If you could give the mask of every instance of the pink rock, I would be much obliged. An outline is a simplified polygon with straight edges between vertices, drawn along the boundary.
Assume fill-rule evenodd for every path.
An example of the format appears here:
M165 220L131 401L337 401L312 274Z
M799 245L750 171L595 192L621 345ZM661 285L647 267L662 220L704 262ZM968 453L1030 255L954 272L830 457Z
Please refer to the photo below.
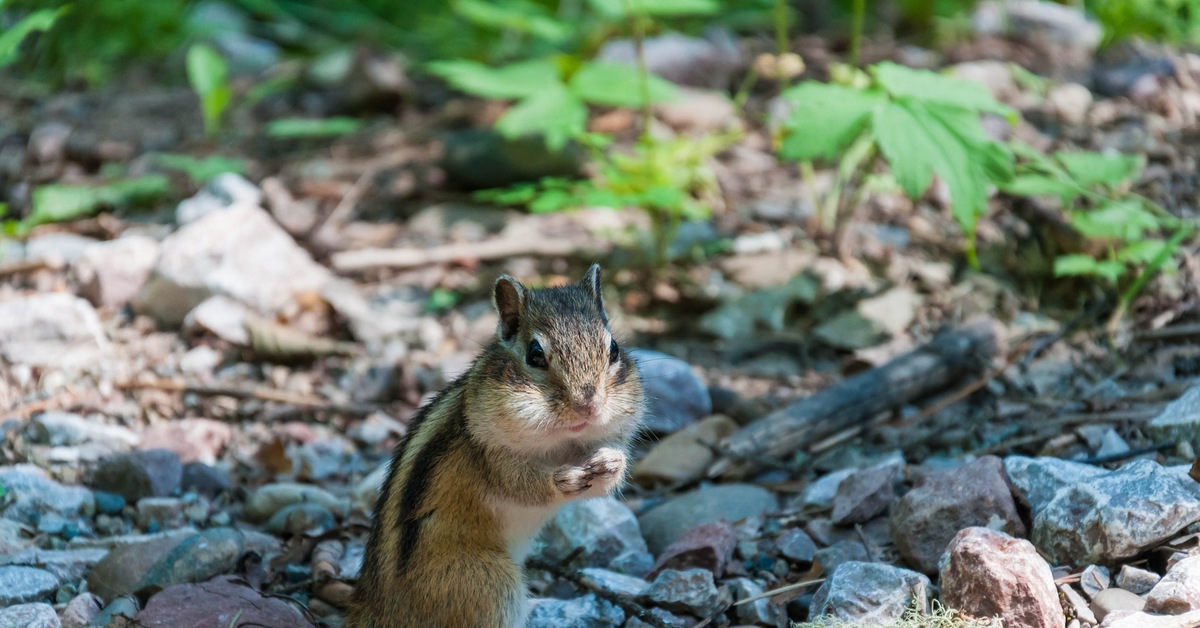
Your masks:
M139 449L167 449L176 453L184 464L195 462L202 462L212 465L217 459L219 454L232 439L232 431L229 426L216 420L201 418L187 418L179 420L155 424L143 433Z
M1024 628L1062 628L1065 619L1049 565L1041 557L1031 543L988 528L973 527L962 530L954 537L941 561L940 572L943 602L949 607L975 617L999 617L1006 626L1020 626Z
M1191 556L1178 562L1147 594L1146 612L1176 615L1200 609L1200 556Z
M730 523L724 520L697 526L667 547L659 557L647 579L652 580L661 572L668 569L681 570L700 568L712 572L716 578L721 576L736 544L736 535Z

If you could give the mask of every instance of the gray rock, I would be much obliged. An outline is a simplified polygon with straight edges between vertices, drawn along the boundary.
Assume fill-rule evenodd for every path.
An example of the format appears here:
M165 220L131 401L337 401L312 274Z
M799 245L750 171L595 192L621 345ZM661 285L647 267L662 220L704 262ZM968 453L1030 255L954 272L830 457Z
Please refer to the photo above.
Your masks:
M1093 102L1092 93L1085 87L1077 83L1067 83L1057 85L1048 90L1046 94L1044 107L1049 113L1067 124L1078 125L1082 124L1086 121L1088 112Z
M659 574L642 596L645 601L668 610L706 617L719 610L723 604L711 572L701 569L676 570L666 569Z
M93 367L109 353L111 347L95 310L87 301L67 293L42 293L0 302L0 355L13 364L70 369Z
M697 623L695 620L689 618L685 619L667 611L659 608L649 608L648 613L662 625L672 628L689 628ZM637 617L630 617L623 628L654 628L654 625L641 620Z
M26 259L30 261L44 261L52 264L73 263L90 249L100 243L96 239L67 232L59 232L32 238L26 243Z
M814 335L831 346L851 350L861 349L879 344L891 337L901 333L911 324L922 300L912 288L898 287L876 296L859 302L852 308L817 326L813 331Z
M921 609L927 609L930 581L926 576L912 571L884 564L852 561L842 564L831 573L814 595L809 608L809 618L828 616L849 622L868 623L886 622L899 619L916 599Z
M1090 602L1073 587L1068 584L1062 584L1057 587L1059 594L1059 599L1068 617L1073 617L1076 621L1092 627L1099 623L1092 612L1090 606Z
M626 598L634 598L643 592L649 587L649 583L644 579L601 568L590 567L582 569L580 573L605 590L619 595Z
M1195 611L1175 616L1153 615L1141 612L1115 611L1101 624L1101 628L1194 628L1200 625L1200 611Z
M643 54L647 69L651 72L670 81L684 85L718 89L726 89L734 75L749 66L749 60L739 48L731 35L724 30L710 30L703 39L676 33L666 33L658 36L646 38L643 44ZM616 39L608 42L601 49L597 57L601 61L634 65L636 58L634 43L627 39Z
M90 626L116 628L137 626L132 620L139 614L139 605L136 599L130 596L123 596L112 601L100 612Z
M871 557L863 543L858 540L844 539L822 548L815 553L813 561L821 565L826 573L831 573L841 565L851 562L869 562Z
M244 324L251 313L247 306L229 297L218 295L206 299L190 310L183 319L183 330L189 334L209 333L234 345L248 346L251 340Z
M61 582L72 582L80 580L86 573L108 553L107 549L99 548L39 549L33 548L7 555L0 554L0 566L14 565L35 567L49 572Z
M2 517L34 526L43 514L53 513L69 519L81 514L93 513L95 506L92 492L86 488L63 485L53 480L40 468L27 464L20 464L12 466L0 467L0 484L6 487L12 501L2 512Z
M548 599L536 599L531 601L531 609L526 624L526 628L557 628L561 626L578 626L582 628L619 628L625 620L624 610L609 602L599 598L594 594L589 594L570 600Z
M195 462L184 465L181 482L181 492L194 492L208 499L212 499L232 488L232 481L226 472L220 469L201 462Z
M716 337L731 340L767 331L780 331L785 328L787 311L796 303L812 304L820 294L820 288L817 282L806 274L793 277L783 285L754 290L727 302L702 316L698 323L700 329Z
M10 606L6 608L0 608L0 628L60 628L62 625L52 605L44 603L31 603Z
M1097 23L1088 19L1082 11L1076 8L1033 0L1016 0L1007 2L989 2L981 3L972 19L973 25L978 32L989 35L1006 34L1028 41L1039 42L1052 42L1091 51L1099 45L1103 32L1102 27Z
M245 514L251 521L265 521L286 506L302 503L311 503L319 505L335 513L344 513L347 507L346 503L324 489L315 486L297 483L284 482L264 485L255 490L245 502Z
M469 129L448 133L443 137L444 147L441 165L445 170L448 179L459 186L471 189L502 187L523 181L535 181L545 176L576 177L582 165L583 152L576 145L569 145L559 151L548 147L542 137L532 135L518 138L508 138L490 129Z
M9 565L0 567L0 607L10 605L45 601L52 598L59 585L59 579L48 571L30 566Z
M109 454L128 451L135 447L139 441L139 436L131 430L122 426L107 424L98 414L87 417L74 413L57 411L49 411L36 416L30 426L30 433L34 441L54 446L81 446L93 448L95 453L105 452Z
M724 519L734 522L778 509L777 499L773 493L756 485L742 484L726 484L705 487L679 495L641 515L638 519L649 550L657 556L672 543L696 526Z
M160 537L144 542L118 546L94 567L88 577L89 590L107 600L137 592L149 586L165 587L176 584L203 581L234 569L238 559L253 542L249 535L230 528L213 528L202 532Z
M1052 562L1066 564L1107 563L1137 555L1144 549L1167 539L1188 525L1200 519L1200 489L1194 481L1167 471L1157 463L1147 460L1137 460L1116 471L1086 480L1062 490L1043 508L1036 512L1032 537L1034 543Z
M740 120L732 101L724 91L714 90L680 89L678 99L668 102L655 104L654 109L657 117L673 128L682 131L716 132L737 125Z
M543 545L539 552L543 558L556 562L562 561L582 547L576 559L578 565L601 567L638 576L646 575L653 565L653 559L647 550L636 518L626 505L610 497L576 501L566 504L546 526L539 538Z
M325 532L333 528L336 522L332 512L319 504L301 503L287 506L276 512L265 525L265 530L278 534L299 535L313 531Z
M1148 437L1155 440L1178 439L1194 442L1200 441L1200 386L1194 386L1178 398L1166 406L1158 415L1145 425L1144 429Z
M735 607L738 621L744 624L775 626L785 625L786 616L782 607L774 604L767 598L762 598L750 603ZM759 596L765 591L759 584L747 578L734 578L727 582L733 597L733 602L738 602Z
M183 500L173 497L145 497L137 501L136 508L137 513L136 518L138 527L144 530L158 530L182 526L184 519L184 512L188 505Z
M1092 599L1091 609L1097 620L1104 621L1109 614L1115 611L1129 611L1140 612L1145 606L1146 602L1142 597L1119 588L1111 588L1103 590Z
M1007 625L1029 628L1062 628L1065 618L1050 568L1031 543L985 527L973 527L962 530L954 537L941 561L940 568L942 599L947 606L973 617L998 617Z
M82 295L97 306L122 307L133 299L146 281L159 256L159 243L150 237L135 234L96 244L85 249L72 266L72 271L81 288Z
M1177 615L1200 609L1200 556L1191 556L1176 563L1171 569L1149 592L1146 597L1146 611L1160 614Z
M1111 576L1110 571L1106 567L1099 565L1088 565L1082 572L1079 584L1081 589L1089 599L1093 598L1101 591L1111 586Z
M151 276L132 303L135 311L152 317L167 326L178 327L190 310L212 296L225 295L263 314L274 313L293 300L295 293L316 292L332 277L329 271L318 264L261 208L250 205L238 205L227 210L209 214L183 227L162 242L162 252Z
M1009 456L1004 459L1005 471L1016 493L1035 513L1051 501L1060 490L1077 482L1098 476L1107 472L1104 468L1048 457L1033 458L1021 456Z
M797 563L806 564L812 563L818 550L817 546L810 536L799 528L791 528L781 533L776 542L779 552L790 561Z
M705 384L693 371L689 364L677 358L655 351L640 349L634 349L629 352L631 357L638 365L648 403L648 411L644 421L646 428L659 433L671 433L711 414L711 398Z
M1108 429L1105 433L1100 447L1096 452L1096 456L1100 457L1111 456L1119 456L1127 453L1131 449L1127 442L1113 429Z
M120 495L130 503L134 503L145 497L166 497L178 492L182 477L182 464L178 455L171 451L163 449L150 449L115 456L102 461L91 479L91 486L96 489Z
M899 466L892 464L884 464L859 471L841 482L833 502L832 522L841 525L864 523L885 512L897 500L894 484L900 470Z
M1157 573L1123 564L1115 579L1116 586L1122 589L1129 591L1138 595L1143 595L1147 593L1159 583L1161 577Z
M90 593L81 593L70 600L63 609L59 618L64 628L87 628L95 619L101 610L100 602L96 596Z
M819 478L805 487L801 495L800 505L815 508L831 508L841 482L847 478L857 473L857 469L847 468L831 472Z
M264 196L257 186L236 173L224 173L213 178L194 196L181 202L176 208L176 222L181 225L193 222L214 212L239 206L260 207Z

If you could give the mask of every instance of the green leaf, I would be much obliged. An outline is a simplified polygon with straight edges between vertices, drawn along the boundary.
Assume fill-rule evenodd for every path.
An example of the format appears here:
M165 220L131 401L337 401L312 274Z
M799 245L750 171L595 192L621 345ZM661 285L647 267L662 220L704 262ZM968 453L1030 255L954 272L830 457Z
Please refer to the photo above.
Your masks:
M610 20L624 20L628 18L630 11L636 15L665 18L698 15L711 15L719 12L720 4L715 0L589 0L589 4L599 13Z
M331 117L322 119L298 118L282 118L269 122L266 127L266 132L268 136L276 138L309 138L339 136L355 132L361 128L362 123L359 119L350 117Z
M1083 254L1071 254L1057 257L1054 261L1054 272L1055 276L1091 276L1096 274L1096 269L1098 262L1091 256Z
M161 175L147 175L99 186L53 184L39 187L32 194L32 211L24 222L29 227L44 224L66 221L89 215L101 206L114 206L149 202L164 196L170 191L169 181Z
M1016 176L1010 181L1002 185L1001 189L1005 192L1012 195L1029 197L1048 196L1057 197L1063 200L1064 204L1068 204L1081 194L1081 190L1071 183L1043 175L1026 174Z
M925 70L917 70L891 62L883 62L874 66L873 70L879 84L896 98L908 98L958 107L973 111L993 113L1011 118L1014 114L1012 109L998 102L984 85Z
M67 11L69 7L64 6L57 9L43 9L35 11L24 17L14 25L0 34L0 68L10 65L16 61L22 41L32 33L45 31L51 28L57 19Z
M817 158L833 159L861 133L871 119L872 112L884 105L887 101L884 95L876 90L859 90L838 85L813 82L806 82L784 92L783 97L795 106L785 124L785 134L780 150L781 156L787 159L799 161Z
M532 134L543 134L548 147L557 150L565 146L568 140L584 131L587 118L587 109L579 97L569 91L563 85L559 84L529 97L507 111L496 123L495 129L511 139Z
M232 93L228 84L228 68L225 61L216 50L206 44L195 44L188 50L186 62L187 75L190 84L199 97L206 131L210 135L215 134L219 128L220 120L231 99Z
M453 4L454 11L476 25L500 31L528 34L551 43L561 43L572 35L572 25L560 21L551 17L542 6L527 2L485 2L481 0L456 0Z
M1167 247L1168 243L1162 240L1155 239L1141 241L1130 244L1122 248L1117 254L1117 259L1124 262L1134 264L1148 264L1154 261Z
M569 85L571 90L586 102L604 106L637 107L642 105L642 92L638 71L633 67L615 63L589 62L582 65L571 78ZM664 102L677 98L678 92L672 83L654 75L648 75L647 79L651 103Z
M1056 152L1055 157L1079 185L1086 188L1096 185L1103 185L1112 188L1140 177L1143 162L1139 155L1111 155L1088 151Z
M559 67L552 59L546 58L520 62L494 69L476 62L464 60L430 62L425 67L430 73L440 77L456 88L479 97L497 99L517 99L533 96L562 83Z
M1138 200L1129 200L1109 203L1091 210L1079 210L1071 213L1071 223L1084 237L1102 239L1116 239L1126 241L1132 241L1141 238L1144 233L1158 229L1162 226L1157 216L1143 208Z
M190 155L167 153L153 155L153 162L163 168L181 171L196 184L203 184L224 173L232 173L241 174L245 172L246 166L245 160L215 155L199 159Z
M1096 266L1095 274L1111 281L1115 282L1121 277L1129 271L1129 267L1120 261L1113 260L1099 261Z

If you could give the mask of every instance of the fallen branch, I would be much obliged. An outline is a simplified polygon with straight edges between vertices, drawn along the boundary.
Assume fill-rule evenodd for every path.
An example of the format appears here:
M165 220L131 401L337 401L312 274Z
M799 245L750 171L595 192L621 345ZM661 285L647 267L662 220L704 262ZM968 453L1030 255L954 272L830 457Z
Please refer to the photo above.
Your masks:
M867 421L878 414L947 388L965 378L975 378L989 369L999 352L994 327L990 322L981 322L940 334L925 346L901 356L882 366L860 374L779 410L745 427L726 438L721 445L725 456L709 469L709 477L741 478L762 468L764 459L785 458L814 442Z
M483 261L522 256L558 257L576 254L582 250L581 243L563 239L501 238L475 243L456 243L424 248L366 249L339 252L331 256L333 269L340 273L358 272L382 268L393 268L400 269L465 260Z
M334 402L315 396L264 387L240 388L191 384L175 380L155 379L157 380L130 380L114 382L114 387L122 389L150 389L194 394L202 396L223 396L238 399L249 399L272 402L338 413L356 415L366 415L377 410L374 406L362 404L345 404Z

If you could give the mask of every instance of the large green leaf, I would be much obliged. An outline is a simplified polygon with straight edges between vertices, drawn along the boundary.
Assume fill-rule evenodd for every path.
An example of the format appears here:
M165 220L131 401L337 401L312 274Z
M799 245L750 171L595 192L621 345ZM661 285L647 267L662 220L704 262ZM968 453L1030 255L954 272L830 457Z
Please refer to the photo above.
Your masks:
M1117 239L1125 241L1133 241L1141 238L1145 233L1159 229L1162 225L1157 217L1145 209L1138 200L1129 200L1109 203L1091 210L1071 212L1071 223L1084 237L1102 239Z
M477 62L465 60L437 61L426 64L426 69L431 73L442 78L455 87L475 96L496 99L518 99L536 95L562 84L560 71L553 59L544 58L520 62L494 69Z
M553 18L542 6L528 2L488 2L481 0L454 0L453 5L455 12L475 24L486 28L515 33L524 33L554 43L563 42L572 35L571 25Z
M1121 249L1117 255L1118 259L1124 262L1136 264L1148 264L1152 262L1161 255L1168 246L1167 242L1157 239L1138 241L1128 245Z
M874 66L873 70L879 84L896 98L905 98L954 106L974 111L995 113L1007 117L1013 117L1013 110L997 101L984 85L924 70L917 70L891 62L883 62Z
M675 17L693 15L712 15L720 9L720 3L716 0L589 0L589 4L599 13L607 18L614 20L623 20L628 18L630 12L639 15L654 17Z
M815 82L805 82L786 91L782 96L793 108L785 124L785 134L780 150L781 157L792 160L810 160L816 158L833 159L860 134L871 119L872 112L884 105L887 101L885 95L876 90L861 90L838 85Z
M582 100L563 85L559 84L525 99L506 112L496 123L496 130L509 137L518 137L534 134L540 134L544 136L548 146L553 149L560 149L572 138L582 133L586 129L587 109Z
M639 74L635 68L623 64L596 62L591 62L583 64L570 80L570 89L586 102L607 106L637 107L642 105L642 94ZM651 103L668 101L677 97L678 93L674 85L654 75L647 75Z
M57 9L43 9L35 11L24 17L14 25L0 34L0 67L4 67L16 61L21 42L29 35L33 33L50 29L54 23L69 8L64 6Z
M1073 183L1048 176L1036 174L1022 174L1001 185L1001 189L1008 194L1030 197L1047 196L1060 198L1065 206L1069 204L1082 193L1081 189Z
M1142 158L1137 155L1112 155L1087 151L1055 152L1055 157L1079 185L1086 188L1096 185L1104 185L1110 187L1116 187L1139 177L1143 166Z

